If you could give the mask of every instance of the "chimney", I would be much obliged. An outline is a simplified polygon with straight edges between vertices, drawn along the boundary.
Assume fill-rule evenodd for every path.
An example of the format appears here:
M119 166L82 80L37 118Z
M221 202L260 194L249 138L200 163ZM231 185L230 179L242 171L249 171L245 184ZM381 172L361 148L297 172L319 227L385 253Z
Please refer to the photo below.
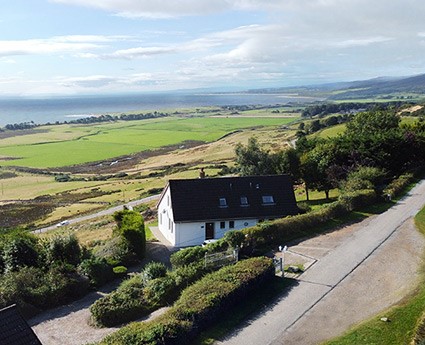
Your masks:
M204 171L204 168L201 168L199 174L199 178L201 179L205 178L206 175Z

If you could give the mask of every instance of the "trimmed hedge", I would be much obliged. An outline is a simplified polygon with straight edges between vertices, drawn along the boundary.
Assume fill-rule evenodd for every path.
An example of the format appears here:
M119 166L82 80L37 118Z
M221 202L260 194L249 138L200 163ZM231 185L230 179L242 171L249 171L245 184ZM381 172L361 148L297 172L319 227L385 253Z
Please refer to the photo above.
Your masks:
M271 259L262 257L241 261L232 266L228 266L206 276L185 290L177 302L163 315L152 321L140 323L133 323L106 337L100 344L104 345L161 344L165 345L186 343L203 329L236 304L242 300L253 290L261 286L274 276L274 267Z
M388 195L392 198L399 196L404 190L414 179L414 175L410 173L408 173L400 176L396 179L393 180L383 191L384 195Z

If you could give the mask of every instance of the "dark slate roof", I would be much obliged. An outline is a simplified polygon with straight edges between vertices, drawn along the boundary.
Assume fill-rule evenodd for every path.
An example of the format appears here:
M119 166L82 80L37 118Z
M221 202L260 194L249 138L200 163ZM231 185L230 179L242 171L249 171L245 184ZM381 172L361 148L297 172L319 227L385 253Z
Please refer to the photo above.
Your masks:
M232 177L177 180L169 180L169 186L171 193L171 201L173 209L174 220L178 222L236 219L250 219L254 218L261 219L277 218L298 213L291 178L287 175L272 175L266 176ZM263 196L272 196L274 203L263 203ZM248 201L248 206L241 205L241 197L246 197ZM225 198L227 207L220 206L220 198Z
M38 338L20 313L16 305L13 305L0 310L0 345L42 345Z

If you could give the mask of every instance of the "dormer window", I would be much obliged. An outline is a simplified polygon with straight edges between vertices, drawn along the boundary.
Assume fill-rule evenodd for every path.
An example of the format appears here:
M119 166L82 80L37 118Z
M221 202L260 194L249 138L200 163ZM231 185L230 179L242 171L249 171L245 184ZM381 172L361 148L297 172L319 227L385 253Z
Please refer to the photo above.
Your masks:
M269 195L263 195L262 198L262 204L265 205L273 205L275 204L273 196Z
M222 208L228 207L226 198L219 198L219 207Z
M240 199L240 206L244 207L249 206L248 198L245 196L241 196Z

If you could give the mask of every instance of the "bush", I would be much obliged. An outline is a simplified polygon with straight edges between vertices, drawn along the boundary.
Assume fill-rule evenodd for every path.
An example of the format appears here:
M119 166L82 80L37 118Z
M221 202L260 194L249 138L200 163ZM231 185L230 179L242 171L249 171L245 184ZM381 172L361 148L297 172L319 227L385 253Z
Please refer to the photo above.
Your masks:
M339 201L346 210L347 211L352 211L360 208L365 206L373 204L377 199L376 193L372 190L360 190L362 191L341 194L339 197Z
M92 257L82 261L78 268L80 273L88 277L91 287L98 287L110 281L115 278L113 270L111 266L107 263L106 259L97 257Z
M204 264L201 262L194 262L194 263L177 268L170 273L174 280L178 289L181 291L194 282L201 278L208 271L204 268Z
M117 267L113 267L113 273L118 276L120 277L124 277L127 273L127 268L124 266L115 266Z
M206 248L200 246L196 246L194 247L190 247L180 250L179 251L172 254L170 258L170 261L172 265L173 269L187 265L191 264L192 263L197 262L204 258L206 252L207 252Z
M148 305L144 299L143 293L144 283L141 275L137 275L124 281L117 290L106 296L96 301L90 308L92 319L96 324L104 326L111 326L123 323L129 321L147 314L153 309L152 306Z
M102 247L95 251L95 255L102 258L106 259L108 263L112 266L121 265L130 265L137 261L135 254L131 251L127 241L121 237L115 237L110 240Z
M143 217L138 213L134 211L126 210L114 213L114 219L116 220L118 227L116 231L119 236L125 239L128 244L130 250L140 259L144 258L146 250L146 237L145 233Z
M64 303L68 301L73 297L77 297L87 292L88 283L71 268L66 266L56 266L51 268L46 272L39 268L31 267L25 267L18 271L4 274L0 282L0 308L15 303L24 308L28 305L31 305L41 309L47 309Z
M100 344L104 345L161 344L181 344L186 343L206 326L218 318L223 313L242 300L253 290L258 288L274 275L274 269L271 258L252 258L238 263L233 266L228 266L208 275L185 290L174 306L161 316L152 321L140 323L133 323L106 337Z
M389 194L390 198L393 198L399 196L409 184L413 181L414 177L412 173L409 173L402 175L395 179L385 188L383 192L384 196L388 196Z
M176 283L172 276L164 276L148 281L143 291L144 297L148 304L154 307L158 306L159 307L172 303L178 295L180 291L176 287Z
M2 250L1 261L5 271L15 271L25 266L31 266L35 267L38 266L38 262L39 254L37 248L37 240L31 236L23 234L15 236L6 238Z
M341 187L344 191L351 192L355 192L360 190L371 189L376 190L379 185L382 185L385 174L385 170L375 167L360 166L355 170L349 173L346 180L342 183Z
M163 263L159 262L149 262L144 268L142 273L145 283L149 282L151 280L162 277L165 277L167 273L167 269L165 265Z
M79 264L81 260L82 251L78 241L74 234L71 234L67 236L57 236L44 243L46 260L48 264L52 264L56 262L61 262L68 263L75 266Z
M245 238L245 235L241 232L237 230L232 230L234 231L229 231L225 233L224 237L224 241L228 244L228 246L232 248L239 247L241 246Z

